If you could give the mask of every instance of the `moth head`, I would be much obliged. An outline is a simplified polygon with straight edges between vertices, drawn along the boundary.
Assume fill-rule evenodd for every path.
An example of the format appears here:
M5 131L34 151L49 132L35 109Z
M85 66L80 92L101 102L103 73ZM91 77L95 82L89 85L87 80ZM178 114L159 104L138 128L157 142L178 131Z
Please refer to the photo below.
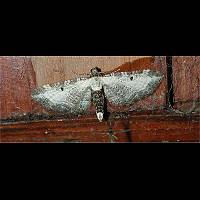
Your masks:
M101 69L97 67L95 67L91 69L91 76L98 76L101 71Z

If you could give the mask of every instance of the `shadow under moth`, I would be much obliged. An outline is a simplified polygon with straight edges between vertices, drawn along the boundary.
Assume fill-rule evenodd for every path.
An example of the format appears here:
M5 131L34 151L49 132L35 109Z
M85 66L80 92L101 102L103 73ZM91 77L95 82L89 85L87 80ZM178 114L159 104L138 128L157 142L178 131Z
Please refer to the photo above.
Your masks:
M86 113L90 107L91 103L95 106L97 119L101 122L104 118L105 110L104 111L106 100L115 105L129 105L153 93L156 88L159 84L163 76L160 72L148 70L128 72L118 72L107 74L102 73L100 68L96 67L91 69L90 75L88 77L84 77L71 80L67 80L61 83L49 84L43 86L37 89L32 92L32 98L41 104L46 108L60 113L65 113L74 115L78 115Z

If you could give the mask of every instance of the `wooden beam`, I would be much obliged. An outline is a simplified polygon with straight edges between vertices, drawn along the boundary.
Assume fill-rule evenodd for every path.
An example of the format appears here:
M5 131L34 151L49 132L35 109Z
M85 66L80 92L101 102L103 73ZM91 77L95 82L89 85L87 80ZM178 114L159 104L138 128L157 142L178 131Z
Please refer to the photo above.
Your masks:
M174 101L174 108L181 110L181 111L190 113L191 112L200 112L200 56L174 56L173 59L173 71Z
M6 118L19 113L32 112L32 103L31 94L32 90L36 87L36 82L35 73L30 58L26 57L14 56L0 56L0 118Z
M94 115L86 116L77 118L67 119L42 120L34 121L9 122L3 121L0 126L0 141L3 142L77 142L109 142L109 133L113 134L117 137L116 142L179 142L200 142L200 130L199 115L195 115L185 116L167 112L156 112L150 111L152 112L132 113L127 117L119 119L116 116L108 121L99 123Z

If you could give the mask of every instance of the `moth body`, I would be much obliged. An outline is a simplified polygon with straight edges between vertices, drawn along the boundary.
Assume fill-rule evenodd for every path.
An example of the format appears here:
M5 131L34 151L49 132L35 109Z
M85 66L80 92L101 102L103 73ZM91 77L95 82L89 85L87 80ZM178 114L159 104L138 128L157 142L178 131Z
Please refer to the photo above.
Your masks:
M91 89L94 91L98 91L102 90L102 86L103 88L101 81L99 77L95 77L91 78Z
M97 76L95 76L91 78L91 91L92 101L95 106L96 110L97 119L101 122L102 122L104 113L104 102L105 102L104 100L105 96L104 98L103 88L100 78Z

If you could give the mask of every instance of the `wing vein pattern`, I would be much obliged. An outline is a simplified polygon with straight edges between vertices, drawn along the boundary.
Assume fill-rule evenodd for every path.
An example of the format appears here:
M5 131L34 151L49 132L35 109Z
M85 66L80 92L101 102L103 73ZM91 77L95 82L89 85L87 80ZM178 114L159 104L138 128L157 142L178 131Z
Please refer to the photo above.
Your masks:
M162 76L159 72L147 70L142 70L144 71L126 72L120 72L107 75L106 75L100 79L102 80L104 86L104 90L106 97L108 100L110 102L117 105L121 105L130 104L149 95L153 93L154 89L157 87L160 82L162 78Z
M90 79L82 78L81 79L77 81L73 80L63 81L65 82L49 85L45 85L38 89L33 92L32 95L33 99L34 99L39 102L45 107L51 110L53 110L61 113L72 114L81 114L86 112L90 105L91 100Z

